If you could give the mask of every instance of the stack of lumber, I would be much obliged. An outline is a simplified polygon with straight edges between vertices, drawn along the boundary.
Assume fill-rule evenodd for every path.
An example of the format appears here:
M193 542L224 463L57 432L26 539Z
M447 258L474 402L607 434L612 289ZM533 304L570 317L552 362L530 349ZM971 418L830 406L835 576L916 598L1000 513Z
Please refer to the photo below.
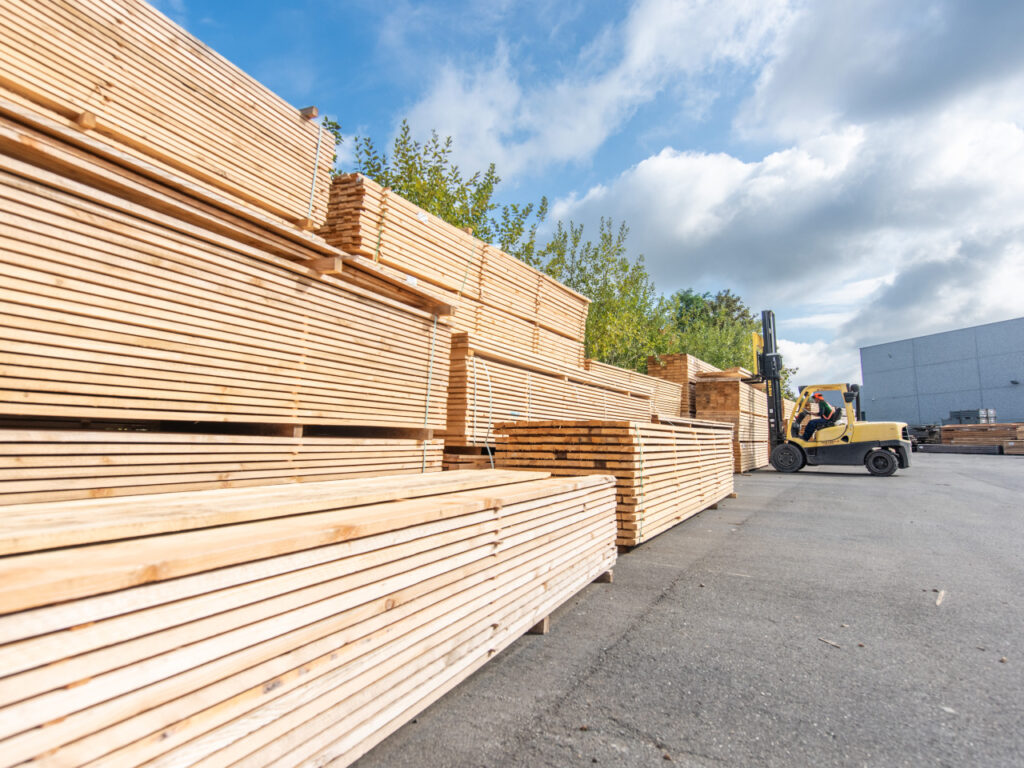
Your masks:
M698 377L696 385L696 408L698 418L727 423L734 427L734 466L736 472L744 472L768 465L769 452L768 407L766 394L738 379L742 374L705 373Z
M257 247L184 222L6 155L0 159L0 200L7 224L0 233L0 264L3 270L0 363L1 413L20 416L371 425L411 428L444 426L448 359L448 326L426 312L323 275ZM33 162L46 143L35 131L18 131L39 141L23 145L22 157ZM91 161L83 155L77 167L87 171Z
M639 392L650 389L653 407L656 414L672 417L687 415L681 412L683 384L621 368L591 359L586 359L586 370L593 376L618 388Z
M513 422L498 425L497 466L505 468L545 470L557 475L576 476L598 473L615 475L618 533L617 543L621 546L636 546L712 505L733 492L731 427L720 424L698 424L682 426L624 421L546 421L534 423Z
M995 423L986 424L945 425L941 427L941 442L945 445L971 445L1002 446L1003 452L1008 454L1024 453L1024 423Z
M682 353L647 357L647 372L649 376L667 380L681 385L681 401L678 413L682 416L696 417L696 382L699 373L718 372L720 369L692 355Z
M793 414L796 406L796 402L785 398L782 399L783 406L783 422L787 421Z
M618 388L582 370L556 365L543 359L520 352L510 353L470 334L456 333L452 335L451 378L448 389L448 423L445 431L446 447L494 446L494 424L511 420L528 422L558 419L621 419L649 421L654 414L650 389L638 392Z
M410 438L288 437L158 432L0 429L0 505L300 482L373 477L403 473L440 471L443 441Z
M456 472L370 483L346 481L174 494L136 499L74 501L7 508L0 518L0 646L4 661L0 692L0 763L46 766L229 765L269 766L348 765L469 675L591 581L610 570L616 559L613 480L609 477L549 478L546 473Z
M327 223L320 231L327 242L347 252L370 258L376 263L399 272L437 292L447 302L458 306L454 327L498 344L540 355L561 363L582 367L584 336L589 300L519 260L432 215L360 174L339 175L333 182Z
M0 84L9 100L71 128L87 130L97 141L153 163L164 177L182 173L199 186L294 223L319 226L326 218L333 140L298 111L141 0L70 0L58 3L26 3L19 0L0 0Z

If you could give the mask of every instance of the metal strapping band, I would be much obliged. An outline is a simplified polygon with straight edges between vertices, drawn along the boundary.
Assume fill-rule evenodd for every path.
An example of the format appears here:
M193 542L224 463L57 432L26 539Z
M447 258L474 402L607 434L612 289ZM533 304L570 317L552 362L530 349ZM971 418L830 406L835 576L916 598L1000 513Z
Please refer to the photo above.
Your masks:
M493 392L489 368L485 360L481 360L487 381L488 386L489 400L488 417L487 434L488 442L493 442L492 438L493 410ZM493 449L489 444L486 448L490 461L491 470L495 468L493 453Z
M531 420L532 391L532 385L531 372L527 370L527 398L526 419L527 421Z
M389 188L384 188L383 192L380 218L376 242L373 259L374 263L379 262L379 257L385 218L388 210L388 199Z
M307 213L307 218L312 220L312 215L320 158L323 129L323 120L319 124L313 173L311 188L309 198Z
M473 389L472 404L471 408L472 414L471 443L476 446L476 439L477 385L477 372L476 359L475 355L471 355L473 382Z
M641 436L638 425L634 422L633 426L638 445L640 458L640 511L638 518L637 540L639 544L642 538L643 521L646 515L646 503L644 479L645 469L645 465L642 436Z
M434 313L430 348L424 417L423 425L425 430L428 426L432 383L432 373L435 356L438 315ZM421 473L426 473L426 462L427 444L428 440L424 437L423 442L422 454Z

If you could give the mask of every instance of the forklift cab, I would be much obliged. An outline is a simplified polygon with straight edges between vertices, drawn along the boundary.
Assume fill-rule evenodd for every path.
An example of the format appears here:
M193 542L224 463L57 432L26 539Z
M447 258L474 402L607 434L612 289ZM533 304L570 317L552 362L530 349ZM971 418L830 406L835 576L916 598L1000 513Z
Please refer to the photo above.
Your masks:
M803 388L785 428L790 440L802 446L849 442L852 437L856 423L858 391L857 385L835 384L828 384ZM839 411L839 416L833 424L820 428L805 442L801 437L803 430L809 420L818 417L813 411L815 403L813 395L817 393L837 392L843 403L838 405L826 395L826 400ZM805 414L804 418L800 418L800 414Z

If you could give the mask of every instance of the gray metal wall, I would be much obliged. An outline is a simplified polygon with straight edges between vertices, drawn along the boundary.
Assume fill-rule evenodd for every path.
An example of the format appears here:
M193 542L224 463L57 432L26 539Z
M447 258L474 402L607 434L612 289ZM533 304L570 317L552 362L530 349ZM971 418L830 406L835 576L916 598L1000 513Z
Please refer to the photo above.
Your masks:
M863 382L862 407L868 420L880 421L893 420L916 424L938 424L948 417L950 411L995 408L998 422L1024 421L1024 317L1011 320L860 348Z

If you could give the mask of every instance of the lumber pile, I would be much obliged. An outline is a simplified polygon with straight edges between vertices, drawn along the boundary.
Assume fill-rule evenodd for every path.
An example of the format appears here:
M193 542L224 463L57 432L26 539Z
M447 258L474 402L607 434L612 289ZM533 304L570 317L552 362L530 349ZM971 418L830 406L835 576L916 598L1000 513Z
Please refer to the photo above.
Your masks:
M494 425L510 420L527 422L553 420L607 419L650 420L654 414L650 390L635 392L615 387L585 371L557 366L546 360L519 352L511 354L469 334L456 333L452 335L451 378L448 388L448 423L445 431L446 447L494 446Z
M436 439L356 437L276 436L160 432L39 429L0 429L0 505L287 483L374 477L415 472L440 471L444 441Z
M696 409L698 418L727 423L734 427L734 467L736 472L744 472L766 466L769 458L768 404L766 395L738 378L744 374L719 373L701 373L696 384Z
M325 220L333 142L312 121L141 0L74 0L40 3L0 0L0 84L8 100L89 136L108 147L152 163L163 179L182 174L194 185L294 223L318 224Z
M718 368L692 355L681 353L647 357L647 372L649 376L662 379L679 384L681 388L681 400L678 412L681 416L696 417L696 384L699 373L718 372Z
M635 392L642 392L648 388L651 392L652 406L655 413L670 417L682 416L681 408L683 401L683 384L621 368L592 359L586 359L586 370L594 377L615 387Z
M0 234L0 259L5 275L0 329L6 342L0 352L0 385L7 393L0 405L0 414L94 418L172 419L197 421L360 424L415 428L444 426L448 355L447 326L424 312L329 277L296 272L269 254L220 238L207 231L182 232L171 223L156 225L144 215L131 215L104 207L103 192L83 185L72 194L52 187L46 171L26 165L18 175L0 170L0 195L9 223Z
M598 473L614 475L616 481L617 543L621 546L636 546L718 502L733 491L731 427L721 424L672 425L611 420L572 421L558 420L533 423L515 422L498 424L497 467L549 471L554 475L577 476Z
M263 766L348 765L462 680L616 562L613 483L610 477L550 478L544 472L454 472L398 479L391 483L341 481L153 496L10 507L0 519L0 640L5 675L0 682L0 764L37 766L236 765Z
M945 425L941 427L941 443L945 445L974 446L1000 446L1005 454L1019 454L1024 452L1024 422L1012 423Z
M583 363L583 343L589 300L521 261L447 223L358 173L338 176L332 184L328 219L320 232L329 243L349 253L361 255L388 269L394 270L436 292L445 301L459 308L453 320L455 329L468 332L493 343L536 354L556 362L581 367Z

